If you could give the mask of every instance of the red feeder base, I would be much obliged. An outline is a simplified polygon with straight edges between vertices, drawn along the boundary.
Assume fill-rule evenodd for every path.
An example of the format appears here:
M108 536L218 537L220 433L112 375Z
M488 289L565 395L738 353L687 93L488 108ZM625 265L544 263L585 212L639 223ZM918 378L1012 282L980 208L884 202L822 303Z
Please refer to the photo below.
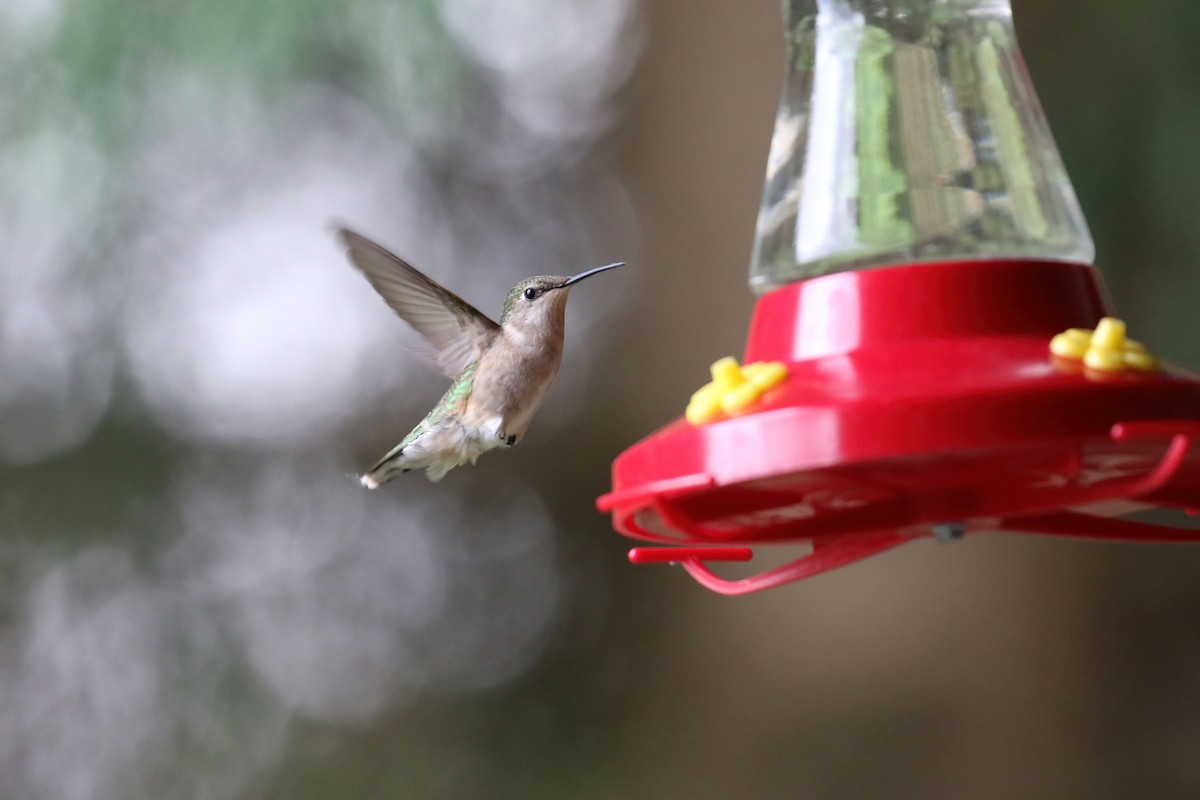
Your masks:
M1190 444L1200 438L1200 376L1171 367L1155 373L1101 373L1049 355L1049 340L1069 327L1092 328L1107 311L1093 268L1056 262L987 261L923 264L827 275L787 286L759 299L751 328L744 361L784 361L790 377L744 413L699 426L679 419L625 451L613 464L614 490L597 501L623 535L672 547L634 549L631 561L678 561L704 586L727 595L752 592L816 574L919 537L956 538L967 533L996 530L1136 542L1200 541L1200 532L1114 519L1115 514L1157 506L1200 508L1200 454ZM704 561L748 559L750 544L811 542L811 554L750 578L730 582L713 574Z

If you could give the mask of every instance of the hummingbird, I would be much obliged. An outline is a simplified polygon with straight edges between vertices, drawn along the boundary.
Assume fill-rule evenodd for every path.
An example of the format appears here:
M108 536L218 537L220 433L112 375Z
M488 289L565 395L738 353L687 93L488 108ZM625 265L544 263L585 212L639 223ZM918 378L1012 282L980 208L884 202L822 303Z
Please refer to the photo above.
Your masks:
M439 402L400 443L390 450L359 479L370 490L412 469L424 469L430 482L440 481L450 469L468 462L474 464L481 454L498 447L513 447L523 436L558 372L563 352L565 309L569 289L586 278L624 265L620 262L590 269L572 276L537 276L523 279L508 292L498 324L399 257L364 236L343 228L337 231L349 259L387 303L408 324L418 332L432 349L435 363L453 382Z

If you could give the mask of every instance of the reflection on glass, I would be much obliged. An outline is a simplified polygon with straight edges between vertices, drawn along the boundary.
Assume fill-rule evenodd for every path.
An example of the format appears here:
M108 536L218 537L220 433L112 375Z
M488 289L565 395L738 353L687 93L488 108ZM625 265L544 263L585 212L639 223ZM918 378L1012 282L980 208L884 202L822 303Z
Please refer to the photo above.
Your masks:
M1090 263L1094 253L1091 238L1018 50L1008 0L791 0L785 4L789 57L788 71L771 147L751 269L751 287L760 292L796 280L836 271L917 261L1018 256Z

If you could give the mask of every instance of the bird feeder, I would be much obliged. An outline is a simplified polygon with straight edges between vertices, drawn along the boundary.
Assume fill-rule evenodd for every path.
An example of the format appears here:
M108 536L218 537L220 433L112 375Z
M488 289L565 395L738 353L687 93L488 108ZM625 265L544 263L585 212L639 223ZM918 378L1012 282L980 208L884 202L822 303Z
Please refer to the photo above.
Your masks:
M741 595L811 576L916 539L954 540L976 532L1001 531L1130 542L1200 542L1200 532L1124 519L1121 515L1154 507L1200 509L1200 376L1157 361L1114 315L1094 266L1092 241L1017 47L1008 0L791 0L785 4L789 67L772 140L749 282L758 295L743 360L714 363L713 382L697 391L682 417L629 448L613 462L613 490L597 500L620 533L653 545L630 551L634 563L673 562L715 592ZM801 557L742 579L724 579L711 569L712 562L750 560L757 545L805 544Z

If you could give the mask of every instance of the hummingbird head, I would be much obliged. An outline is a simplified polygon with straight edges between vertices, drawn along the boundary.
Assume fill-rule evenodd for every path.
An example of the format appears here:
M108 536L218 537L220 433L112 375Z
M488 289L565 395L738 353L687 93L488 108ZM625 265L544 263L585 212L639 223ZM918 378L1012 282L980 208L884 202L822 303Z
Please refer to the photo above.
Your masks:
M588 270L573 276L537 276L525 279L512 288L506 297L501 318L501 324L527 328L544 329L548 332L561 331L565 313L565 306L570 287L592 275L624 265L624 261Z

